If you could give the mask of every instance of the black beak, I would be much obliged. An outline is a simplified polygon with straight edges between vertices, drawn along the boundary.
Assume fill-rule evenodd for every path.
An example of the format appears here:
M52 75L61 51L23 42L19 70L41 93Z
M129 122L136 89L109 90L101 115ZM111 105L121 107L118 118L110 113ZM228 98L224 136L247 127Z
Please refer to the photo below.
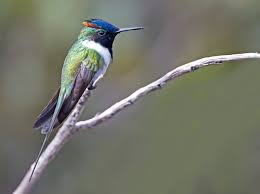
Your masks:
M135 30L140 30L145 28L141 27L130 27L128 28L121 28L115 33L117 34L123 32Z

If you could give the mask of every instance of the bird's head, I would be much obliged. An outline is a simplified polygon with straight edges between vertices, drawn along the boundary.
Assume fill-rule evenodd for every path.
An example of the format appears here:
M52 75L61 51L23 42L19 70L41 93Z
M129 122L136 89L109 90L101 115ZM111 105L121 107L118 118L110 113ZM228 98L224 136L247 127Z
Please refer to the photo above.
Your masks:
M119 28L103 20L99 19L88 19L90 20L85 20L83 23L84 27L82 30L80 35L79 38L83 37L87 37L90 40L100 44L105 47L108 48L112 48L112 46L114 39L119 33L134 30L139 30L144 28L142 27L137 27L123 28Z

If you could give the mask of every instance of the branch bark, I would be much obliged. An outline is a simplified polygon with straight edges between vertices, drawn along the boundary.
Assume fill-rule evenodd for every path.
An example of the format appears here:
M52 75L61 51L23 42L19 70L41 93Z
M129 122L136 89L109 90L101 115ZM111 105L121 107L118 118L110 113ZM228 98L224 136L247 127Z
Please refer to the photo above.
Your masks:
M59 130L40 158L38 164L31 181L29 183L29 179L34 163L33 163L20 183L16 189L13 193L16 194L25 194L30 192L32 188L38 181L40 177L49 164L56 156L65 144L75 133L85 129L93 128L98 125L110 119L115 115L121 111L134 104L138 100L150 93L154 91L158 90L164 87L166 83L172 80L185 74L190 73L203 67L211 65L218 65L228 61L235 61L247 59L260 59L260 54L256 53L244 53L242 54L238 54L215 56L203 58L183 65L176 68L166 74L157 80L137 90L126 98L116 103L101 113L87 120L78 122L79 117L90 94L89 90L85 91L77 105L70 115L66 121Z

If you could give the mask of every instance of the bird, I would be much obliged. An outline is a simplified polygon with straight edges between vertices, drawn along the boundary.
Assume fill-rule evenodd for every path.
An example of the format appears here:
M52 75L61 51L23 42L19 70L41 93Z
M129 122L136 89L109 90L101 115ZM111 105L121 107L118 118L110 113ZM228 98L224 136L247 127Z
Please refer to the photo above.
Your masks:
M90 90L95 89L98 82L104 75L107 69L111 63L113 58L113 52L112 48L115 37L120 33L135 30L145 29L142 27L138 27L120 28L108 22L101 19L89 19L82 22L83 26L76 41L72 45L65 58L62 69L60 86L55 93L45 108L41 111L34 124L33 128L41 131L45 136L43 143L35 161L33 169L30 175L29 182L32 178L40 157L44 149L48 139L53 129L61 125L71 112L79 100L86 88Z

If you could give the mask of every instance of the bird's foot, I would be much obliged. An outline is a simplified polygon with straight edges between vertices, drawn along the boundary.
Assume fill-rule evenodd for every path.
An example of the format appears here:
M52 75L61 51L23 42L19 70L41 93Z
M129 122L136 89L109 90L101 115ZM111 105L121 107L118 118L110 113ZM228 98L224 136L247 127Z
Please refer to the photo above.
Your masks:
M91 84L88 88L88 90L92 90L96 89L96 87L98 86L94 85Z

